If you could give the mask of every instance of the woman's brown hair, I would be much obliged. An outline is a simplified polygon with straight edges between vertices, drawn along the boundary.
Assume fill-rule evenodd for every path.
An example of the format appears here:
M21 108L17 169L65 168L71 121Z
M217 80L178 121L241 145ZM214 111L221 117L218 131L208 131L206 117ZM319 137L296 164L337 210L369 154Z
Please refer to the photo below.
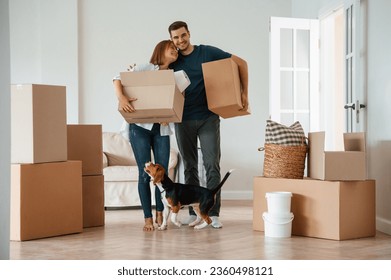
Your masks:
M170 40L163 40L157 44L154 50L150 59L150 63L154 64L155 65L159 65L159 66L163 64L163 60L164 58L165 52L170 46L170 45L174 43Z

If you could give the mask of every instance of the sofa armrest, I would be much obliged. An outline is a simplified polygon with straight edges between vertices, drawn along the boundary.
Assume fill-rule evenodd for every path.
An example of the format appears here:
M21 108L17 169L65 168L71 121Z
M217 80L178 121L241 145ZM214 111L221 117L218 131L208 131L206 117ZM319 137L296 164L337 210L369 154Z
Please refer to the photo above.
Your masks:
M103 168L108 167L108 159L107 155L103 152Z

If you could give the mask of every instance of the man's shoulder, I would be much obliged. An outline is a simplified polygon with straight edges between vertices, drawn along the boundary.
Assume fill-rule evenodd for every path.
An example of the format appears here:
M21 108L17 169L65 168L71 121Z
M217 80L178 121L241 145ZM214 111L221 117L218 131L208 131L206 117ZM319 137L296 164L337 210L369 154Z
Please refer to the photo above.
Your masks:
M200 45L198 46L199 50L199 53L202 53L206 59L207 61L211 61L223 59L228 58L232 56L231 54L217 47L209 45Z
M204 51L219 49L220 48L215 47L215 46L200 44L201 45L196 45L194 46L195 48L196 49Z

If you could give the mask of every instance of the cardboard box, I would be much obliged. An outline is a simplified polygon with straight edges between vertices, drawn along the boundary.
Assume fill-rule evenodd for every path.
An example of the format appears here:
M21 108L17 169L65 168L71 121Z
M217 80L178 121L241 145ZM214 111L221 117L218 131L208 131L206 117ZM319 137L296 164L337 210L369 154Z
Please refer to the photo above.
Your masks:
M59 162L35 164L11 164L11 209L10 236L11 240L21 241L55 236L82 232L83 227L82 214L82 188L81 161L69 161L65 162Z
M375 236L376 232L375 215L375 180L357 181L325 181L309 179L285 179L275 178L255 177L253 189L253 229L259 231L264 231L264 223L262 217L262 213L267 211L267 202L265 196L267 192L284 191L292 192L291 207L294 217L292 224L292 234L302 236L313 237L337 240L343 240Z
M138 98L132 104L136 111L131 113L124 112L120 107L119 111L126 121L130 123L144 123L167 122L181 122L182 118L184 102L184 97L176 84L173 70L160 70L158 71L128 72L121 72L120 75L124 93L127 97Z
M37 163L59 161L67 161L66 97L66 88L62 86L27 84L25 85L11 85L11 163Z
M95 176L83 176L82 179L83 206L83 228L91 227L102 226L105 224L104 199L104 179L103 175L99 175Z
M308 134L309 140L308 167L308 177L316 179L325 180L364 180L367 178L366 173L365 133L346 133L343 135L344 139L344 151L325 151L325 132L314 132Z
M204 79L208 105L209 110L224 118L228 118L250 114L250 110L244 111L242 109L241 92L241 86L239 76L239 72L237 64L230 58L206 63L202 64L203 75Z
M76 124L74 125L67 125L67 142L68 160L82 160L82 175L103 175L103 160L102 125L82 125Z

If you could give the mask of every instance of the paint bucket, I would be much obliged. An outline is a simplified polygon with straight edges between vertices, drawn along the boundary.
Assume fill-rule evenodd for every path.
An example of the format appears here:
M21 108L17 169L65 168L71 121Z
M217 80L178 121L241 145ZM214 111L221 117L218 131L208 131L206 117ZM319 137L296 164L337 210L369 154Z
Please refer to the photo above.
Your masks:
M290 213L291 211L291 201L292 193L290 192L286 192L281 191L277 192L267 192L265 196L267 200L268 212L269 214L274 215L286 215Z
M287 237L291 237L292 226L292 222L294 217L293 213L285 214L287 215L271 215L270 213L264 212L262 216L264 221L264 226L265 236L270 237L283 238Z

